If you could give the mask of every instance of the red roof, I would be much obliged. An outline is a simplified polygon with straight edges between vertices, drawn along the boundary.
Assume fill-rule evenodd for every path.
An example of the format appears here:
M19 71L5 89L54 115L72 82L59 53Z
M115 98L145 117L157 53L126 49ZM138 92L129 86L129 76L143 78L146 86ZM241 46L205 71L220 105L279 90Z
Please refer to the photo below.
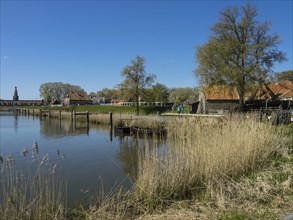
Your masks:
M288 80L280 82L276 83L272 83L267 85L268 87L274 95L275 96L282 99L292 99L293 97L293 82L292 82ZM263 100L272 98L272 96L265 86L262 86L262 87L257 93L255 97Z
M204 85L203 88L203 92L206 100L239 100L239 96L236 88L231 86L225 85L215 85L207 86L209 85Z

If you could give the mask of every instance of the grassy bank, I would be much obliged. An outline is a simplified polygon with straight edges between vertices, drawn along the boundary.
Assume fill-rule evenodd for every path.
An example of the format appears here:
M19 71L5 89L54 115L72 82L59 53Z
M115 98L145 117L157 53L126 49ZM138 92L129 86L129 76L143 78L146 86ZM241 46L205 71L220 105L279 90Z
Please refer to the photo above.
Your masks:
M118 189L107 194L99 192L96 200L88 207L78 207L71 210L66 210L65 202L56 199L54 207L61 207L57 209L50 209L51 216L58 216L58 219L159 219L278 219L285 216L289 211L293 211L293 126L274 127L268 124L261 123L252 115L236 115L231 118L179 118L167 122L167 140L168 148L157 148L156 138L150 142L146 140L141 142L141 150L138 154L138 169L132 190L126 191ZM7 213L7 208L15 212L15 217L20 215L19 210L10 206L9 193L4 194L5 201L0 208L0 214ZM34 213L38 207L32 206L28 202L24 207ZM52 186L48 185L49 193Z
M166 120L163 118L158 119L157 114L156 116L152 115L142 115L138 116L134 114L126 113L117 113L117 112L112 114L113 126L117 126L122 124L126 126L152 127L157 127L155 128L165 125ZM91 112L89 115L89 122L95 124L110 124L110 116L109 112L105 113ZM72 116L70 111L64 111L64 109L62 109L61 114L57 108L50 108L50 117L53 118L59 119L61 115L61 120L66 120L70 121ZM84 115L82 116L77 115L76 120L78 122L86 122L86 118ZM30 115L34 114L34 116L40 117L40 111L39 111L35 109L33 114L32 110L30 111ZM47 112L45 117L49 117ZM83 111L79 110L81 111L79 112L85 112ZM48 109L44 109L42 110L46 110Z
M94 105L91 105L87 106L56 106L52 107L50 106L45 106L31 107L36 109L53 110L59 110L66 111L71 112L69 111L83 112L88 111L91 113L109 114L109 112L120 114L131 114L135 115L136 113L136 107L134 106L112 106ZM170 111L170 107L162 106L141 106L140 109L140 113L143 115L147 115L167 112L168 111Z

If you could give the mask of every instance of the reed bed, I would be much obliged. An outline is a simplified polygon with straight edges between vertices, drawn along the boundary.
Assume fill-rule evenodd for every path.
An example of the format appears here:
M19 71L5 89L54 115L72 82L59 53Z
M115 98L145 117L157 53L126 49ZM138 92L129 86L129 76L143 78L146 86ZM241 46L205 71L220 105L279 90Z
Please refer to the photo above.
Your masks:
M251 195L253 197L246 203L258 205L254 197L260 195L248 191L253 189L248 187L252 180L246 180L247 176L252 175L271 163L270 159L279 151L289 142L284 140L283 134L269 124L260 122L257 116L251 115L235 115L224 118L203 118L183 117L172 120L166 121L167 133L167 144L158 148L159 141L156 137L151 141L142 142L138 156L138 165L136 177L132 189L122 195L120 191L112 196L106 198L106 202L98 204L85 211L88 219L95 219L105 215L109 219L125 219L129 218L150 219L181 219L177 217L188 216L194 220L196 215L200 219L209 219L210 214L188 210L178 211L171 209L171 215L151 215L167 209L178 202L191 201L195 204L200 202L200 209L210 212L217 207L225 204L225 199L233 199L237 201L233 205L242 203L238 199L243 200ZM237 193L237 189L247 189L247 192ZM247 184L237 183L238 179Z
M83 207L72 210L70 215L77 219L127 219L140 218L153 219L147 215L157 210L162 210L178 201L199 201L204 200L211 204L214 200L219 205L224 204L223 200L228 198L243 199L248 195L261 197L262 195L249 192L251 183L244 178L254 173L269 164L271 159L288 144L288 140L284 139L284 134L270 124L261 122L253 114L247 115L233 115L223 118L210 118L180 117L169 120L163 120L158 117L135 117L128 115L114 115L114 124L120 120L129 118L130 126L138 125L147 127L164 125L167 130L166 144L160 145L160 140L156 135L151 141L147 139L139 141L138 162L137 171L132 188L126 192L121 187L111 190L107 195L103 190L99 193L99 198L88 207ZM16 171L14 162L8 157L1 163L0 190L0 216L6 219L64 219L66 215L66 198L62 192L62 186L54 174L54 166L45 166L49 157L45 156L36 161L36 168L29 172L26 178ZM89 116L92 123L109 123L109 114L93 114ZM240 185L236 183L239 178L246 181L247 185ZM238 189L247 189L247 193L236 193ZM290 191L292 187L289 182L288 190Z
M33 161L28 160L26 169L21 169L16 167L17 160L16 162L11 154L6 157L2 156L0 167L0 213L1 219L9 220L12 219L65 219L66 213L66 188L56 173L56 165L50 163L48 155L38 157L38 149L34 148L32 152L33 157ZM22 155L28 156L28 150L24 150Z
M233 179L247 173L251 172L260 167L266 162L268 158L280 145L280 141L277 133L273 133L270 125L259 122L253 115L238 115L227 119L178 118L167 125L168 132L168 146L164 152L156 150L151 146L146 146L144 153L140 155L139 160L138 177L135 184L134 195L140 200L144 201L151 207L157 207L175 199L183 199L201 196L203 191L206 197L219 185L229 179Z

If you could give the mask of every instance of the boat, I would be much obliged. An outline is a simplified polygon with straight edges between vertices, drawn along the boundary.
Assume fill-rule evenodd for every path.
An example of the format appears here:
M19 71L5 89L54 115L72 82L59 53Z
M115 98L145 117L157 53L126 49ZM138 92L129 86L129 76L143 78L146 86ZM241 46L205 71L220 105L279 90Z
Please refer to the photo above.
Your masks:
M127 126L128 127L114 127L114 131L117 133L127 134L131 134L130 133L131 128Z

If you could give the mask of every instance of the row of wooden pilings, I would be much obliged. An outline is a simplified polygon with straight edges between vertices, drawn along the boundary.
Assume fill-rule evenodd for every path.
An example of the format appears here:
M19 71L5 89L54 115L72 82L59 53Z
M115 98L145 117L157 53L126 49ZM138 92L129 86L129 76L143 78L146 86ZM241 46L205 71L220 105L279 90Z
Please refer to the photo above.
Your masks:
M72 111L71 110L70 119L73 123L76 123L77 116L86 116L86 120L87 126L89 123L89 117L90 113L88 111L84 112L80 112ZM31 109L21 108L19 109L15 109L16 111L20 111L22 115L28 115L29 117L30 113L31 113L34 118L35 116L35 109ZM45 117L47 116L49 120L51 117L51 110L49 110L39 109L39 116L40 118ZM113 124L113 116L112 112L109 113L110 117L110 125L112 128ZM61 122L62 117L61 110L58 110L58 118Z

